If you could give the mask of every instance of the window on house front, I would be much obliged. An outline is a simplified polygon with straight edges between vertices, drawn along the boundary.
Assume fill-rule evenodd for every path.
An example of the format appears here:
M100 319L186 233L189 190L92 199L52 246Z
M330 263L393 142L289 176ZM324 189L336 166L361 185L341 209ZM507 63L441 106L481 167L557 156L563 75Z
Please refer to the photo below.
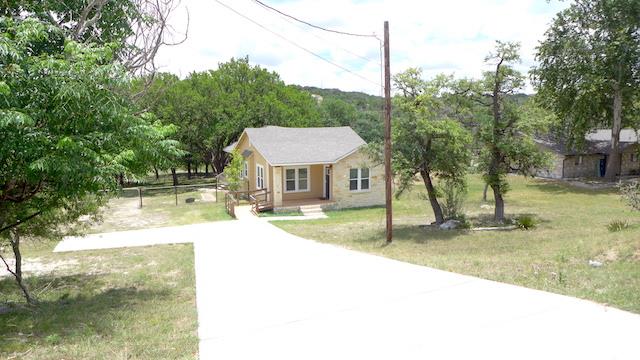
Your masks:
M264 189L264 167L260 165L256 165L256 189Z
M285 192L298 192L309 191L309 167L301 167L297 168L285 168Z
M242 178L248 178L249 175L248 170L248 166L249 166L247 161L244 161L243 164L242 174Z
M370 170L367 168L351 168L350 171L349 187L350 191L364 191L370 189Z

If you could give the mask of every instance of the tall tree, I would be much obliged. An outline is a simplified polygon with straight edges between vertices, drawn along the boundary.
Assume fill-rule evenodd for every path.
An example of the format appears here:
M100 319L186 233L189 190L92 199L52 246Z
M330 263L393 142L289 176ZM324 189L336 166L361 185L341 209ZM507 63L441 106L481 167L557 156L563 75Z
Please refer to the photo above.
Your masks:
M568 8L557 15L537 50L538 67L532 72L540 103L554 110L560 122L560 128L571 145L583 146L585 134L592 130L605 126L612 129L611 143L606 169L605 178L613 181L620 172L621 160L619 142L620 130L626 126L636 126L640 115L640 2L636 0L575 0Z
M174 187L178 185L178 180L176 171L176 167L183 161L188 153L185 144L189 144L185 137L189 133L188 129L182 130L173 119L174 115L166 109L170 109L184 99L176 93L176 87L180 80L177 76L169 73L156 73L145 76L136 78L132 81L130 93L131 97L135 100L139 112L145 112L151 114L163 125L172 125L173 132L170 137L179 142L181 149L186 152L178 158L169 158L163 157L151 159L153 168L157 175L159 171L170 169L172 174ZM141 96L134 96L139 93Z
M77 42L100 44L119 44L113 50L117 59L130 73L143 74L155 72L155 56L161 46L178 44L186 39L188 27L184 29L184 34L174 41L175 31L168 24L168 20L179 4L179 0L86 0L79 1L57 0L2 0L0 8L0 15L16 19L35 18L61 31L65 37Z
M136 175L146 174L150 169L151 159L177 155L176 142L166 138L172 129L155 122L147 115L137 116L123 90L129 83L125 69L115 62L113 46L85 45L66 38L65 33L53 26L32 18L23 20L0 17L0 241L10 243L16 259L20 259L20 238L50 234L61 226L74 221L81 215L94 212L98 208L84 205L98 203L117 187L115 175L122 173ZM14 272L17 281L21 282L20 265L18 260ZM32 300L24 291L28 302Z
M440 179L463 188L465 175L469 165L471 136L467 130L456 120L449 118L450 104L447 100L451 77L439 76L430 81L423 81L420 69L410 69L394 77L394 84L401 93L394 98L396 105L403 113L394 121L394 151L393 156L394 170L400 178L399 194L412 187L416 174L421 177L427 192L427 196L438 225L446 221L434 181Z
M166 99L155 111L161 120L178 126L178 138L184 145L186 150L193 156L204 161L209 161L216 173L222 172L228 160L224 147L235 141L246 127L260 127L266 125L295 126L301 127L321 125L321 121L315 101L308 93L284 84L277 74L257 66L252 66L247 57L220 64L218 69L202 72L195 72L173 86L165 93Z
M543 129L549 118L534 110L531 103L525 108L519 103L514 95L524 87L524 76L512 67L520 60L519 51L520 45L516 43L505 43L498 41L495 49L485 60L494 69L485 73L480 81L459 81L457 93L473 107L477 107L476 116L478 127L477 134L478 140L482 147L479 156L481 172L485 181L493 191L495 206L494 218L498 222L505 222L505 207L504 196L510 188L506 177L510 172L525 175L533 175L537 169L548 165L548 156L535 143L533 138L537 130Z

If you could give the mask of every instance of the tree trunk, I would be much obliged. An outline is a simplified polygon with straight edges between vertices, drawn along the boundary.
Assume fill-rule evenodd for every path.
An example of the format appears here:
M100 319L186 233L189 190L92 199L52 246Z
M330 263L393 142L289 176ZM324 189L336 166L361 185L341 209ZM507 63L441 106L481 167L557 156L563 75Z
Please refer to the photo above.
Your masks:
M124 174L122 173L121 172L118 176L118 182L120 186L120 187L124 187L125 183L124 185Z
M493 191L494 195L495 205L494 216L494 220L500 223L504 223L505 220L504 201L502 194L502 190L499 185L492 185L491 187Z
M223 172L226 160L222 157L214 157L212 161L212 166L216 174L219 174Z
M173 181L173 186L177 186L178 184L178 178L176 173L176 169L175 168L171 168L172 177Z
M158 180L159 180L159 173L158 168L154 166L155 179Z
M205 163L205 176L208 176L209 174L209 165L206 161Z
M429 172L424 170L420 172L428 194L429 201L435 216L436 224L442 224L444 221L443 213L440 205L437 199L435 189L431 180Z
M15 262L15 268L12 272L7 263L5 262L8 271L13 274L17 284L20 288L23 293L25 299L28 304L34 304L34 301L29 292L26 286L23 281L22 272L22 258L20 248L20 236L19 232L14 229L14 230L10 232L10 238L9 240L14 254Z
M187 168L188 172L187 177L189 179L191 179L191 160L187 160Z
M489 186L486 182L484 187L482 200L483 202L487 202L487 194Z
M198 165L199 165L197 161L195 162L194 163L194 172L197 177L198 174Z
M622 124L622 93L619 84L615 84L614 89L613 114L613 119L611 139L611 144L606 166L605 179L609 181L615 181L617 176L620 175L621 165L621 156L619 147L620 139L620 135Z

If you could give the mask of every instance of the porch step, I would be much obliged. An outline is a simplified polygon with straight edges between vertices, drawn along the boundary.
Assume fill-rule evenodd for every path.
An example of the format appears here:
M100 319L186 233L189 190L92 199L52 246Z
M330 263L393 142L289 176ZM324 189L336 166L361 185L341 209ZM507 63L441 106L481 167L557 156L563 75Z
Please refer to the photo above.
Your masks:
M305 216L308 215L314 215L323 214L322 206L318 205L303 205L305 206L300 206L300 210Z

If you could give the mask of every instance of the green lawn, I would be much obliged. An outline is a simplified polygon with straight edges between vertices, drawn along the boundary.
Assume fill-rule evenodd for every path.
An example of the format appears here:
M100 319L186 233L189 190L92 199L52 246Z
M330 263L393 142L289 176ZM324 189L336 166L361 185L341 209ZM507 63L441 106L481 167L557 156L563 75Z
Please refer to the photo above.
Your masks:
M587 299L640 313L640 215L623 204L615 190L584 190L560 182L509 177L512 188L506 198L507 212L510 216L533 214L540 222L534 230L492 231L485 232L436 230L419 226L434 220L421 186L416 185L413 191L394 201L394 243L384 247L384 208L368 208L327 212L328 219L299 222L274 222L277 226L300 236L413 263ZM472 221L483 222L491 216L493 210L481 208L482 185L478 176L471 176L466 211ZM606 225L615 220L623 220L631 224L629 228L619 232L609 232ZM587 264L590 259L602 261L605 266L595 269Z
M290 211L275 212L273 211L260 212L258 216L261 217L271 217L292 216L303 216L304 214L299 210L292 210Z
M43 359L196 359L198 346L193 247L189 244L68 253L51 253L54 243L25 244L24 251L27 261L36 261L45 265L54 264L53 268L37 274L26 274L28 286L40 302L35 308L25 308L12 278L6 277L0 278L0 306L10 309L9 313L0 314L0 358Z
M177 206L173 189L158 191L148 191L143 193L143 206L139 209L139 198L136 190L126 190L122 196L112 199L104 210L102 222L92 225L89 232L96 233L178 225L184 225L221 220L229 220L233 219L225 212L223 192L218 193L220 198L218 202L215 201L215 193L212 191L203 195L202 191L183 190L179 192ZM187 198L195 199L193 203L186 203Z

